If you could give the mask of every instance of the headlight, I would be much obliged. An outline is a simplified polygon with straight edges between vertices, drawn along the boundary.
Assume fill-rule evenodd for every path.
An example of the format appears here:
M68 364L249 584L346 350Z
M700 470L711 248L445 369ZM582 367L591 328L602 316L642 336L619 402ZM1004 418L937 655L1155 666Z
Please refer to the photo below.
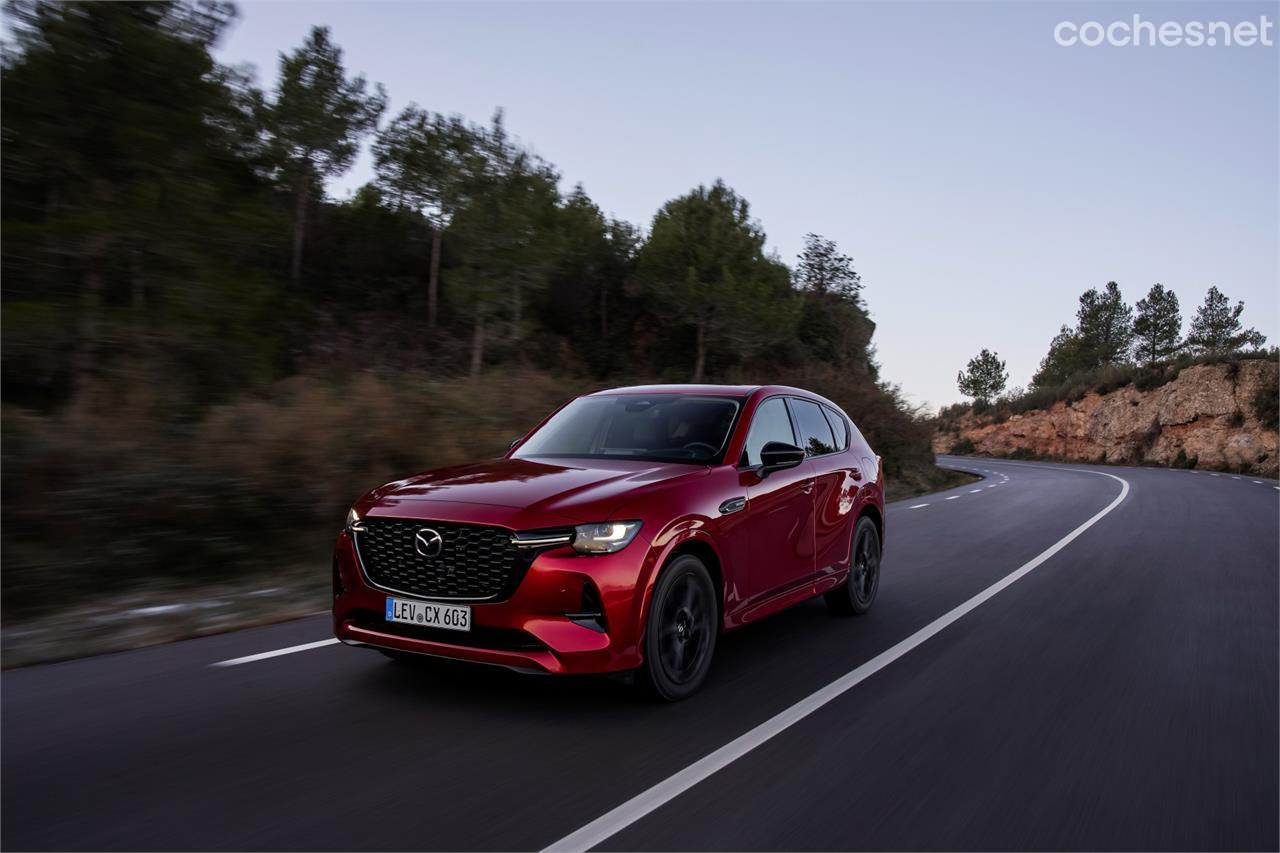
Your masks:
M346 529L351 530L359 522L361 517L356 510L353 508L349 510L346 519Z
M575 537L572 547L580 553L591 554L614 553L626 547L633 539L641 527L641 521L627 521L623 522L607 522L575 526Z

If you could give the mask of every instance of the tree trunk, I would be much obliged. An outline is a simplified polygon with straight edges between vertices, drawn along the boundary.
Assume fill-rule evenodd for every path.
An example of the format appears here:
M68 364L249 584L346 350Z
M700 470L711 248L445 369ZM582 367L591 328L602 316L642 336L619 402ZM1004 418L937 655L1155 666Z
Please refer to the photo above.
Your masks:
M706 350L705 343L705 323L701 323L697 326L696 349L696 358L693 376L691 381L695 384L702 382L704 371Z
M302 255L305 237L309 183L305 178L300 181L297 193L292 241L292 249L290 269L290 283L295 287L299 286L302 269Z
M442 228L433 225L428 287L428 330L434 330L437 324L438 286L440 258L442 243Z
M483 365L485 337L485 327L483 318L478 312L475 317L471 349L470 377L475 378L480 375Z

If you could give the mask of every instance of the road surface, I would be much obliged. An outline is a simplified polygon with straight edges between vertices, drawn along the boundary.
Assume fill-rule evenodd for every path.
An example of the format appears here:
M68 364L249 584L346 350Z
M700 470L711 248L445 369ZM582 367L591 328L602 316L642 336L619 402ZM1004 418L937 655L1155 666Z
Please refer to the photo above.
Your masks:
M890 505L880 599L866 618L834 619L818 600L724 637L705 691L676 706L646 703L615 682L524 676L486 667L405 668L369 650L325 643L330 627L323 617L143 650L4 673L0 682L3 845L4 849L537 849L598 844L600 849L1278 849L1280 487L1273 481L1178 470L1087 467L944 458L943 463L983 474L978 484Z

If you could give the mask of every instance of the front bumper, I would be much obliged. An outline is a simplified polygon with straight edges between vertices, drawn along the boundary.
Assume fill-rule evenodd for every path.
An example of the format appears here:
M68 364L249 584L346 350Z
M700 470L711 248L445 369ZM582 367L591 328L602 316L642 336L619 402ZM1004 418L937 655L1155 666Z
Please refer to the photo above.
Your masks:
M462 632L426 629L384 621L385 599L392 594L373 586L362 573L350 534L341 532L334 551L334 635L343 642L501 666L523 671L557 674L603 673L632 669L640 665L641 590L652 569L653 551L641 536L617 554L583 556L566 546L542 552L535 559L515 592L505 601L471 603L472 631ZM581 613L584 584L594 584L604 613L604 626L583 624L569 615Z

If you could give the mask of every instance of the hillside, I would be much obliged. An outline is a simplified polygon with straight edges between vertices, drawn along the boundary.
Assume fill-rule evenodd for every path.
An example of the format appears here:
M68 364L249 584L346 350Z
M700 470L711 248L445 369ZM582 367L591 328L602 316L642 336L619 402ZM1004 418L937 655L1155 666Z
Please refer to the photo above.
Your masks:
M1003 457L1051 458L1075 461L1191 467L1244 472L1262 476L1277 476L1277 432L1275 403L1279 379L1276 361L1261 358L1187 367L1166 384L1144 390L1132 383L1107 393L1090 391L1078 399L1059 401L1046 408L1011 414L996 409L979 414L971 410L941 423L932 441L936 453L971 453Z

